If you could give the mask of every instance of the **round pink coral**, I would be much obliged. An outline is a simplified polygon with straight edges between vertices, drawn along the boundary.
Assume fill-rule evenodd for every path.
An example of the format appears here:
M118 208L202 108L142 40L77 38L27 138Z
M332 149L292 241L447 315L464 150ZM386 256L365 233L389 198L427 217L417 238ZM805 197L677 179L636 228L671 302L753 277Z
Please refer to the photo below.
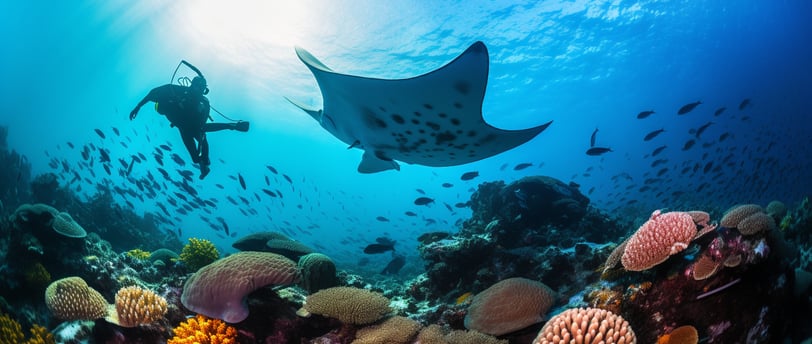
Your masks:
M230 323L237 323L247 318L249 311L245 302L246 296L252 292L266 285L287 285L295 282L299 279L296 263L285 257L274 253L245 251L237 253L214 262L200 269L187 280L181 296L181 302L186 308L209 317L218 318Z
M621 262L625 269L631 271L640 271L648 269L666 260L669 256L684 250L697 234L697 227L690 212L674 212L662 213L658 210L653 212L649 220L642 225L629 239L621 258Z

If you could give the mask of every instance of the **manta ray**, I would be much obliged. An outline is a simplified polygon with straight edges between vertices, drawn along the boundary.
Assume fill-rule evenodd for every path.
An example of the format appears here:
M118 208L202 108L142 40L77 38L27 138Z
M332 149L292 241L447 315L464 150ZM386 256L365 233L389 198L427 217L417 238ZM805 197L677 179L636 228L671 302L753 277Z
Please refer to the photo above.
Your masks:
M528 141L546 129L552 122L521 130L505 130L493 127L483 120L482 109L489 68L489 55L484 43L476 42L455 59L440 68L419 76L403 79L379 79L336 73L304 49L296 47L297 56L312 72L322 93L323 110L314 109L288 98L291 103L308 113L326 130L352 148L362 149L364 153L357 171L361 173L374 173L392 169L400 170L397 161L436 167L461 165L487 158L514 148Z

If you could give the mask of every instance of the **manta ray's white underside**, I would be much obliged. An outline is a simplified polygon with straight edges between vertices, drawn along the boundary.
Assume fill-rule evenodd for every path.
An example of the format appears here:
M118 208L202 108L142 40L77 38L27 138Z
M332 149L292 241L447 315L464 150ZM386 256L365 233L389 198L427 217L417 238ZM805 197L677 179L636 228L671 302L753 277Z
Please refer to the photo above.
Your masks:
M481 42L476 42L454 60L439 69L417 77L395 80L376 79L335 73L302 48L296 48L297 55L315 76L323 97L324 110L311 109L304 105L289 99L295 105L307 112L332 134L352 147L364 150L363 158L357 170L362 173L372 173L399 168L396 161L429 166L455 166L483 159L511 149L528 141L548 127L552 121L536 127L520 130L502 130L487 124L482 117L482 103L486 88L489 65L487 47Z

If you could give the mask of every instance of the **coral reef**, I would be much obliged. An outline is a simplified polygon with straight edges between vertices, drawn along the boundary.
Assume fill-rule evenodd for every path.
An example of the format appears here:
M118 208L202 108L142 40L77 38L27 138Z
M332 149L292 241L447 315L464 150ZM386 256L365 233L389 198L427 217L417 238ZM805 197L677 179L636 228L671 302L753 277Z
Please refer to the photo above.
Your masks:
M90 320L104 317L107 313L107 304L103 296L97 291L89 287L85 281L79 277L67 277L62 279L55 281L48 286L45 293L45 302L51 312L55 317L66 320Z
M240 322L248 317L249 311L244 301L248 294L266 285L287 285L297 282L300 277L295 263L281 255L265 252L246 251L237 253L219 260L200 269L189 278L184 286L181 301L186 308L196 312L210 317L222 319L230 323Z
M351 344L376 344L380 343L403 344L410 343L410 340L416 336L421 326L417 321L401 316L394 316L388 318L377 324L375 324L359 329L356 333L356 338Z
M54 344L55 342L53 334L49 332L46 328L40 325L33 325L30 329L30 335L27 339L23 332L20 324L6 314L0 312L0 344Z
M219 258L220 254L215 245L210 240L195 238L190 238L181 251L179 258L191 271L196 271L205 266L213 262Z
M628 343L633 344L638 342L634 332L628 322L620 316L606 310L591 308L576 308L567 310L550 319L540 331L533 344L572 343Z
M308 296L303 308L306 314L316 314L337 319L345 323L360 325L370 324L381 319L387 315L392 311L389 305L389 299L378 293L351 287L334 287L319 291Z
M237 332L235 328L218 319L210 319L200 315L198 315L179 324L174 330L174 336L166 342L169 344L233 344L237 343Z
M523 278L508 278L497 283L475 296L471 302L465 320L466 327L480 332L497 336L516 331L542 321L543 317L554 303L555 299L552 290L543 283Z
M167 312L167 302L163 297L156 295L153 291L135 286L121 288L116 294L114 312L110 312L107 319L111 322L120 326L127 327L134 327L154 322L162 318Z
M337 286L339 283L336 273L336 267L332 260L326 255L319 253L310 253L300 257L298 263L298 268L301 273L301 286L311 294L320 290Z

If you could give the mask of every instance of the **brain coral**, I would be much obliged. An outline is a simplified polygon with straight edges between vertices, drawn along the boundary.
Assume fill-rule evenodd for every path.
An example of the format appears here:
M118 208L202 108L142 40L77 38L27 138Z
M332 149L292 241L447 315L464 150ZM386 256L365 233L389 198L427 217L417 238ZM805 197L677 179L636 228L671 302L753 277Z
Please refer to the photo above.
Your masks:
M533 344L597 343L604 343L608 344L617 343L631 344L636 343L636 337L628 322L618 315L605 310L593 308L579 308L567 310L557 315L548 321L540 331Z
M162 297L149 290L134 286L119 289L115 297L115 312L111 312L107 319L111 322L119 325L123 327L133 327L154 322L162 318L167 312L167 301Z
M303 309L307 312L337 319L345 323L360 325L369 324L381 319L392 311L389 305L389 299L378 293L362 289L350 287L334 287L319 291L308 296L304 305Z
M756 213L764 212L763 208L759 205L755 204L747 204L743 205L738 205L733 207L726 211L722 218L720 222L720 226L730 228L737 228L740 222L749 216Z
M249 312L245 300L248 294L266 285L285 285L297 282L299 274L295 263L283 256L267 252L259 252L247 251L237 253L214 262L200 269L187 280L181 296L181 301L184 306L193 311L210 317L222 319L230 323L239 322L247 318Z
M661 213L657 209L651 216L627 241L621 260L623 267L630 271L639 271L646 270L666 260L669 256L684 250L697 234L697 227L691 214L686 212L675 212Z
M774 230L776 226L774 218L767 214L762 212L758 212L748 216L738 223L737 228L740 233L744 235L751 235L766 231Z
M68 277L52 282L45 291L45 303L53 315L58 318L65 320L92 320L105 317L107 313L107 304L103 296L95 290L89 287L81 277Z
M421 326L417 321L401 316L393 316L378 324L371 325L360 329L356 332L356 338L351 344L377 344L381 343L398 344L403 344L410 343L410 341L418 332Z
M469 308L464 321L466 327L480 332L497 336L518 330L542 321L544 315L554 303L554 296L552 290L543 283L523 278L510 278L498 282L474 297Z

